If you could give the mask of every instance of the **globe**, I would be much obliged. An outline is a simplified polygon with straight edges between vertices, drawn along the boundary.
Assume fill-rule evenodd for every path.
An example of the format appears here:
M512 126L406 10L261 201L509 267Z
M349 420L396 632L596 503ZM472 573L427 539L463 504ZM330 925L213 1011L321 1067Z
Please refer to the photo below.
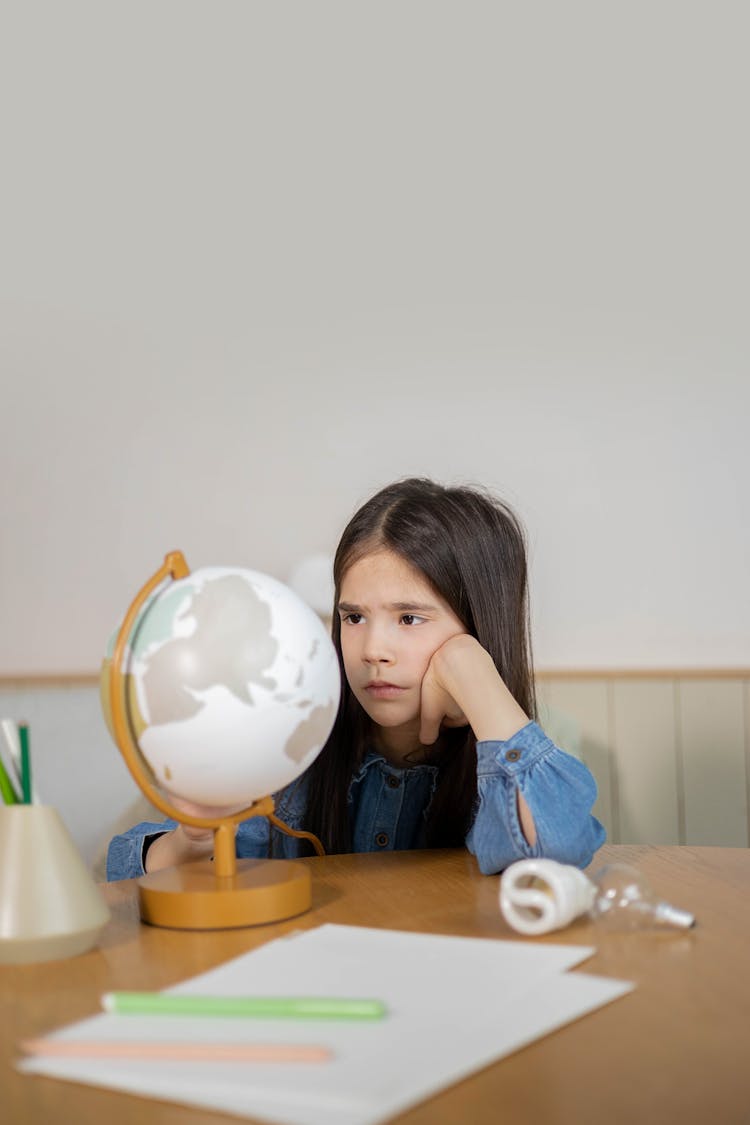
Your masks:
M206 806L239 808L279 791L306 770L325 744L336 716L341 688L337 654L319 616L287 586L266 574L242 568L208 567L161 586L145 601L131 628L121 665L126 715L130 732L157 785L170 794ZM101 697L105 719L114 738L110 696L110 670L119 629L110 638L101 673Z

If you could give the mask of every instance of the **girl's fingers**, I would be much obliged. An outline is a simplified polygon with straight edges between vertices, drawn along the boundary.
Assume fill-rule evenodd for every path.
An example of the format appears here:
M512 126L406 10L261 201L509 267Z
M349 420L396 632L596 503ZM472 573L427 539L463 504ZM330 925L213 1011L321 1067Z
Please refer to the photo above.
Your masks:
M420 742L425 745L431 745L436 741L443 725L453 727L468 725L468 720L455 700L436 680L428 668L422 686L420 721Z
M440 720L426 715L423 708L421 715L420 724L420 735L419 733L420 742L424 745L432 745L436 740L438 736L440 727Z
M236 811L236 806L217 807L201 805L173 795L171 799L176 809L189 815L208 819L212 818L216 819ZM180 827L186 838L194 843L201 842L212 843L214 835L213 829L189 825L180 822Z
M422 682L420 709L420 742L424 745L432 745L437 739L444 710L439 701L441 690L435 681L429 666Z
M241 809L246 806L241 804L221 806L212 806L200 804L172 795L171 800L175 808L188 814L194 816L206 818L216 818L228 815Z

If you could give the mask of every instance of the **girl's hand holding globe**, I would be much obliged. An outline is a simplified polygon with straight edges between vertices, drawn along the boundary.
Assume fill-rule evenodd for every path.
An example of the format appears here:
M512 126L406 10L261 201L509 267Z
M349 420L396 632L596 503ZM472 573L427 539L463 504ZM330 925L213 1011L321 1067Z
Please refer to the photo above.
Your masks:
M205 858L213 854L214 844L214 832L212 828L203 828L183 823L179 823L176 829L157 838L148 849L145 860L146 872L160 869L190 860ZM218 819L238 811L244 807L242 804L225 807L204 806L170 794L170 801L176 810L192 816L209 819Z

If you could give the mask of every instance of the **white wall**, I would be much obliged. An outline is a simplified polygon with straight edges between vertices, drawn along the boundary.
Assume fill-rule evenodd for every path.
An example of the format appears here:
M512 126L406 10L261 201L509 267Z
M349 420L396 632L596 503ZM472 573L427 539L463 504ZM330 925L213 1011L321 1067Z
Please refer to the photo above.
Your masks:
M376 487L405 473L486 482L515 503L530 530L536 655L539 666L750 665L748 367L747 5L724 2L575 3L301 2L29 2L6 5L0 42L2 141L0 285L0 505L0 673L94 671L112 626L168 549L180 547L193 567L214 563L249 565L285 578L305 554L331 550L348 515Z

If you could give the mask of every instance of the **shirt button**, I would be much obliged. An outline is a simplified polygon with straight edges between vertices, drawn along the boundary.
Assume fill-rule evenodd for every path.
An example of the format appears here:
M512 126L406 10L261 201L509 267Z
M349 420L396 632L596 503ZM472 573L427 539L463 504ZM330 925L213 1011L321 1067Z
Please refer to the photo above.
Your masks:
M516 749L509 749L505 754L505 760L511 762L515 762L519 760L521 756L521 752Z
M376 835L375 840L376 844L381 848L386 847L389 841L389 838L387 834L381 832Z
M400 786L401 782L399 777L389 774L387 777L387 783L388 787L392 788L396 788Z

